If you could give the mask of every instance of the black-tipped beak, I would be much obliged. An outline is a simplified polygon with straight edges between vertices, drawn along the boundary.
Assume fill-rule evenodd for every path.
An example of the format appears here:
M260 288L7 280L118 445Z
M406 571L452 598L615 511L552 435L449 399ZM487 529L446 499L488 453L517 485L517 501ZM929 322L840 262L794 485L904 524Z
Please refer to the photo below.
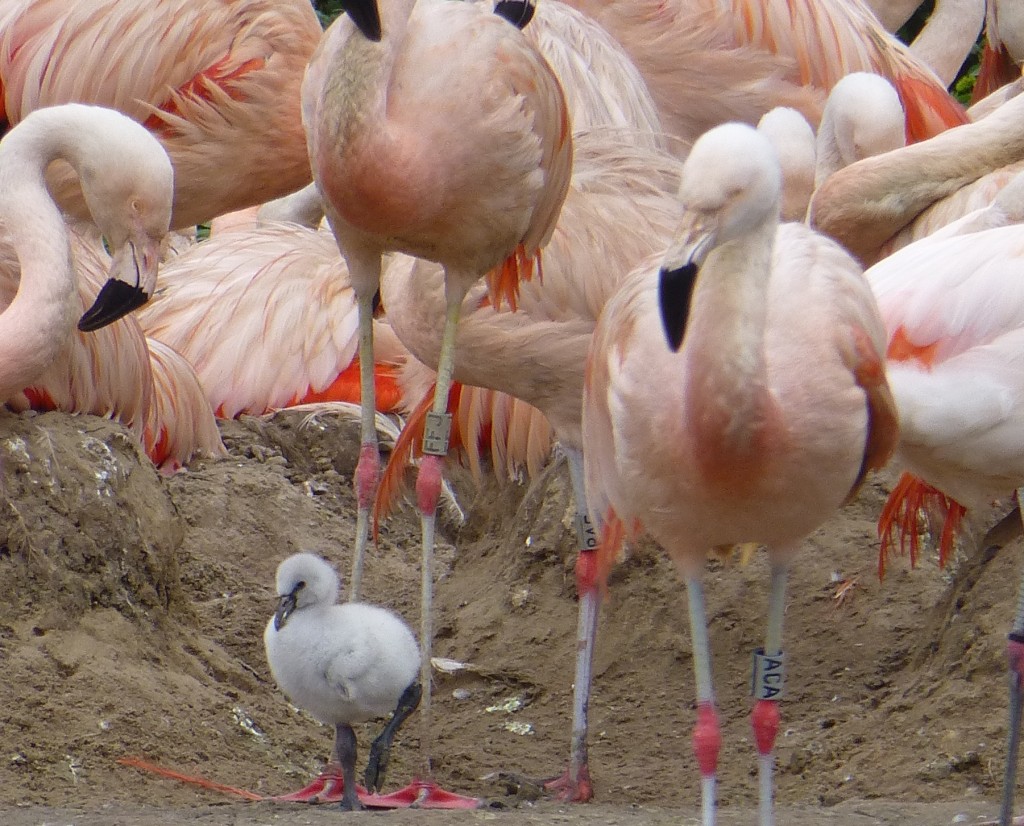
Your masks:
M115 279L110 279L104 284L92 306L83 314L78 323L78 329L83 332L92 332L110 324L142 306L148 301L149 295L140 287Z
M295 609L296 605L296 599L295 592L281 596L274 618L274 622L275 630L280 630L285 624L288 619Z
M379 42L382 37L382 29L377 0L344 0L343 8L364 36L371 41Z
M498 0L494 7L494 13L504 18L521 30L525 28L533 18L535 13L535 0Z
M693 289L698 272L698 266L691 261L675 269L661 269L659 275L659 308L669 347L677 353L682 344L689 312Z

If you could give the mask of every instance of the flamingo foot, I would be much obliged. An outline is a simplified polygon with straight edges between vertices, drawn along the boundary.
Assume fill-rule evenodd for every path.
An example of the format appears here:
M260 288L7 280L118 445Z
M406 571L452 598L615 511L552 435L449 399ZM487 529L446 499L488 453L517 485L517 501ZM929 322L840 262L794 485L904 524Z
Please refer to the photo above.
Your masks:
M282 802L303 802L311 804L340 801L344 788L344 783L340 768L330 766L304 788L287 794L272 796L271 800Z
M572 780L569 768L561 775L544 782L543 787L546 791L550 792L553 798L562 802L575 803L582 803L589 802L593 797L593 790L588 766L585 764L579 767L576 780Z
M298 802L312 804L318 804L337 803L343 800L345 784L340 767L330 764L324 771L307 786L302 789L287 794L274 796L268 799L277 802ZM365 807L379 807L374 801L377 796L372 794L362 787L357 785L356 789L359 802Z
M408 786L386 795L373 794L364 796L360 794L360 801L369 808L412 808L435 809L475 809L482 808L485 802L481 799L464 796L441 789L435 782L414 779Z

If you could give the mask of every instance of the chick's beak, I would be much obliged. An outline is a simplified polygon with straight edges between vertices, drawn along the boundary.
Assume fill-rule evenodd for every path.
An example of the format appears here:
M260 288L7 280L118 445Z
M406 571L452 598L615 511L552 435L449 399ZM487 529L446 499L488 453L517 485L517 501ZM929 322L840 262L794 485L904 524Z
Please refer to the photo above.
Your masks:
M275 630L280 630L285 624L288 618L294 612L296 605L296 600L295 593L294 592L281 596L274 617L274 622Z

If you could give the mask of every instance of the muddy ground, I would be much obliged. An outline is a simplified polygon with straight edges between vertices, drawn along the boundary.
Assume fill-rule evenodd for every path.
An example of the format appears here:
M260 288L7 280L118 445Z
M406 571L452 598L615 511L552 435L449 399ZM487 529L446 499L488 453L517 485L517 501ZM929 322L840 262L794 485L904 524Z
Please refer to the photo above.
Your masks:
M326 824L335 808L250 802L121 765L129 756L268 796L294 790L320 770L330 748L330 732L289 705L270 680L260 634L275 604L271 583L279 560L300 549L319 550L347 574L354 521L350 478L355 459L355 425L336 414L285 413L223 425L230 459L200 463L172 477L160 477L119 426L92 417L0 414L0 824ZM400 824L425 817L444 823L691 823L700 797L689 741L694 709L685 598L675 571L654 547L642 545L615 571L600 631L592 705L591 765L598 802L583 808L531 800L531 790L508 781L508 773L540 777L561 771L568 749L575 614L571 513L565 464L555 461L532 483L474 487L458 469L451 476L466 520L444 519L436 569L435 654L472 665L453 674L435 672L434 762L442 785L489 800L491 808L464 814L404 812L385 815ZM808 540L793 578L786 618L788 674L778 755L780 823L971 823L995 813L1005 747L1005 640L1019 579L1021 540L941 573L930 553L915 570L898 560L880 585L874 524L889 480L874 479L857 500ZM719 789L724 823L754 822L756 766L748 719L749 652L760 642L768 580L760 555L745 567L709 562L706 579L716 684L725 730ZM386 523L367 563L364 598L394 607L418 627L419 527L408 509ZM402 785L418 769L420 731L415 717L394 750L389 785ZM834 598L838 581L854 579L842 602ZM375 725L358 731L364 751Z

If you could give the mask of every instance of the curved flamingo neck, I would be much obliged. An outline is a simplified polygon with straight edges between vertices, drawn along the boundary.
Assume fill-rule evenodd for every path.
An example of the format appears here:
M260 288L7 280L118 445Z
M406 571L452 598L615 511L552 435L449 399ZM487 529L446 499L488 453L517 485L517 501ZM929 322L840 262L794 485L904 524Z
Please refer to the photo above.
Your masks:
M87 107L61 111L41 111L8 134L0 144L0 225L7 234L20 262L19 287L14 299L0 315L0 401L5 400L37 379L57 357L72 335L76 310L74 273L66 224L45 186L44 172L51 161L62 158L78 170L91 149L81 125L88 119Z
M751 479L765 459L764 444L773 421L775 407L768 383L765 344L769 279L776 222L768 220L751 233L714 249L707 257L695 288L690 326L682 350L687 364L684 414L706 461L698 460L705 473Z

